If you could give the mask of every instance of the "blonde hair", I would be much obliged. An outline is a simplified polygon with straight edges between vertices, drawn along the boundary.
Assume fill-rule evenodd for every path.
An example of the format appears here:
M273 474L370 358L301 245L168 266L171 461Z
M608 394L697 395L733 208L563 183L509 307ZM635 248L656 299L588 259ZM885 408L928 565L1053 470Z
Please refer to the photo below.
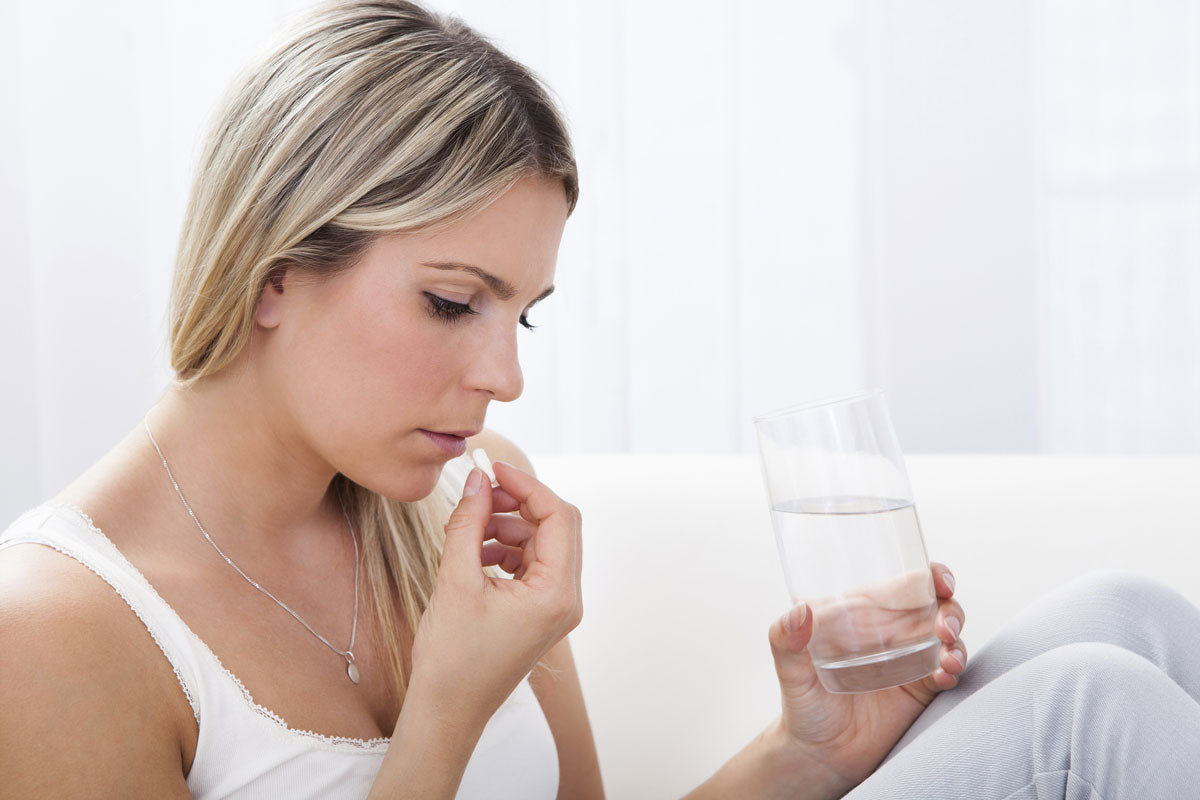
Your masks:
M378 234L429 229L481 208L521 178L532 174L561 179L570 211L578 197L577 169L565 125L543 85L533 74L460 21L400 0L354 0L320 5L305 15L271 52L236 79L208 135L187 208L173 280L169 326L171 363L178 382L185 385L226 368L243 348L252 332L256 306L266 282L285 266L324 276L349 267ZM338 475L334 488L356 521L364 547L364 574L401 701L407 684L400 620L414 632L431 596L441 555L448 504L435 495L411 504L386 498Z

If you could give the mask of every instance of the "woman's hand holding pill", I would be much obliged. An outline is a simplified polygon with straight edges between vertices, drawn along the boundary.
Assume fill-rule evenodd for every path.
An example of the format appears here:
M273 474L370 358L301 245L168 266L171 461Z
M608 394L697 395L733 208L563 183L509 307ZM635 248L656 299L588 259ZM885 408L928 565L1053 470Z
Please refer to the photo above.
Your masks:
M452 698L473 723L489 717L541 657L579 623L581 616L581 519L578 509L559 498L535 478L501 461L494 465L498 488L493 489L482 469L471 470L462 498L446 526L446 540L432 598L415 635L411 687L418 684L444 698ZM490 577L482 569L493 564L514 575L514 579Z

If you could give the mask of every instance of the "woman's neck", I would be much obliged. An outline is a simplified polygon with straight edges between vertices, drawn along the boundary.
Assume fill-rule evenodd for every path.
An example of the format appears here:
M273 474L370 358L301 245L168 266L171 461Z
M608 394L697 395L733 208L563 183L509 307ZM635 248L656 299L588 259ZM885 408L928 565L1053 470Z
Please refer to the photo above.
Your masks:
M238 538L238 551L255 556L302 548L305 539L317 542L325 538L333 522L342 530L341 510L329 489L336 470L308 447L292 419L279 411L280 405L265 393L249 372L235 367L187 386L171 386L145 419L181 491L206 528L226 542ZM146 445L155 460L159 459L148 439Z

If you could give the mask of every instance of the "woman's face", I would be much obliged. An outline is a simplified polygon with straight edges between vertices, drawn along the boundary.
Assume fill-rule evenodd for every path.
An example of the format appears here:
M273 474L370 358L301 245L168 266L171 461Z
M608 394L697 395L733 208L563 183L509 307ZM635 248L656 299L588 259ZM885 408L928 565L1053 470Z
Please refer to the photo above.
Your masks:
M568 210L560 180L527 176L481 212L434 232L389 235L375 238L356 265L322 280L289 269L280 288L268 285L258 308L256 368L275 394L276 407L285 411L280 420L306 449L359 484L398 500L415 500L432 492L444 462L464 451L464 438L481 431L489 402L514 400L522 393L523 379L517 356L517 338L533 305L552 291L556 257Z

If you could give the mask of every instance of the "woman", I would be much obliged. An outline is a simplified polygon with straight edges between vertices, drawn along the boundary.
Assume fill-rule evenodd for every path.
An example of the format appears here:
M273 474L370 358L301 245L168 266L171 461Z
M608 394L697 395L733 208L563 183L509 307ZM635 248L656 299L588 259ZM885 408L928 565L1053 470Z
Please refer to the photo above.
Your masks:
M566 635L580 620L580 514L534 478L521 451L481 427L489 402L514 400L523 389L514 336L553 286L556 248L578 193L575 163L560 115L531 74L463 26L399 0L360 0L322 7L235 85L208 140L188 209L174 279L169 339L176 384L121 443L51 502L22 516L0 539L0 785L15 796L598 797L603 795L595 751ZM991 786L1028 792L1066 757L1066 770L1105 750L1087 737L1108 728L1069 703L1074 677L1103 694L1107 677L1133 675L1148 693L1198 695L1167 678L1194 653L1164 635L1151 642L1098 623L1089 607L1123 593L1196 630L1195 610L1163 591L1118 581L1071 591L1093 605L1056 612L1067 635L1009 634L964 679L973 691L934 697L956 684L966 662L952 576L937 565L941 669L917 684L865 696L833 696L820 689L805 649L812 623L798 606L769 630L784 702L780 718L692 794L696 797L814 797L856 796L961 796L985 752L1004 760ZM475 469L453 499L434 490L447 460L478 444L510 463L496 464L496 489ZM1081 627L1120 646L1061 647ZM1043 724L1044 703L1062 709L1057 725ZM1095 724L1075 738L1064 734L1080 718ZM1032 739L1044 746L1045 758L1020 754ZM903 748L875 770L908 729ZM1043 705L1012 713L1031 695Z

